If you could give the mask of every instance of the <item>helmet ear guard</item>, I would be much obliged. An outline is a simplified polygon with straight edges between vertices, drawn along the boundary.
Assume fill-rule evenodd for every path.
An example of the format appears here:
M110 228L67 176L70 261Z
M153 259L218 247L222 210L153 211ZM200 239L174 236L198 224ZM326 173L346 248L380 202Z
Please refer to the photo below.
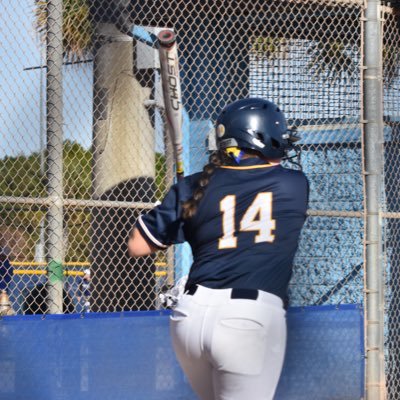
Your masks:
M298 133L297 131L297 127L296 126L292 126L287 128L289 129L285 135L289 143L293 144L301 140L301 138Z
M297 132L297 127L295 126L291 126L290 128L289 126L287 133L286 132L288 142L290 146L288 149L288 152L292 150L294 151L290 154L286 154L284 159L294 165L299 169L302 170L301 159L301 148L297 146L296 145L296 141L297 142L302 139L301 138Z

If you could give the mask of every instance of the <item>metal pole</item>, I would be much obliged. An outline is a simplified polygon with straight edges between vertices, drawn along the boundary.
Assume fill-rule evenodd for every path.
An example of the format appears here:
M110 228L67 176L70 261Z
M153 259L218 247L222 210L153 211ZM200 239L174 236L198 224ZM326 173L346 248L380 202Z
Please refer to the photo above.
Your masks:
M39 89L40 97L40 104L39 106L40 114L40 173L42 180L45 175L45 137L46 133L45 129L44 112L44 90L43 86L44 80L44 71L45 73L44 64L44 48L41 44L40 59L41 57L40 80L40 91ZM43 215L40 222L40 230L39 241L36 245L35 252L35 261L43 262L45 259L44 255L45 243L45 215Z
M63 251L63 161L62 157L63 147L63 132L62 97L63 93L62 84L63 46L62 22L63 0L47 0L47 52L46 56L47 68L47 85L46 89L47 95L47 189L50 204L47 215L47 241L48 281L48 304L50 314L63 313L63 273L62 269Z
M40 78L40 88L39 92L40 102L39 106L40 120L40 169L41 177L44 177L45 171L45 151L44 146L45 140L44 105L44 92L43 88L44 76L44 50L42 44L41 46L40 55L41 59Z
M364 244L365 252L365 310L366 396L366 400L377 400L384 399L385 392L383 346L382 289L382 277L383 273L382 250L381 196L382 188L383 120L382 49L381 5L379 0L366 0L363 37L363 53L364 51L362 80L363 96L362 120L363 126L365 202L365 240Z

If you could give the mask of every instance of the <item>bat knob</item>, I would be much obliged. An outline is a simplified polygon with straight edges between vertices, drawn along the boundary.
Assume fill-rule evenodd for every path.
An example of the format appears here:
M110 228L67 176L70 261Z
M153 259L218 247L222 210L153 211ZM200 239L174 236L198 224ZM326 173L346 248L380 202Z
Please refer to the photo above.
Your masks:
M161 30L158 35L158 39L161 45L166 46L170 46L174 44L176 39L175 36L174 32L170 30Z

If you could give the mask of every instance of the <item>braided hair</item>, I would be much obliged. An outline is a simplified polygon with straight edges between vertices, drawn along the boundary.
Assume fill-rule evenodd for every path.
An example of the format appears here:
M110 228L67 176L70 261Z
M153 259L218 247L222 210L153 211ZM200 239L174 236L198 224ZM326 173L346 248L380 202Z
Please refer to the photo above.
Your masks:
M203 198L205 189L209 183L211 177L217 168L218 168L225 163L226 156L220 151L216 151L211 154L209 158L209 163L204 166L202 173L195 189L191 198L186 201L182 203L182 219L190 219L196 214L198 206L202 198Z

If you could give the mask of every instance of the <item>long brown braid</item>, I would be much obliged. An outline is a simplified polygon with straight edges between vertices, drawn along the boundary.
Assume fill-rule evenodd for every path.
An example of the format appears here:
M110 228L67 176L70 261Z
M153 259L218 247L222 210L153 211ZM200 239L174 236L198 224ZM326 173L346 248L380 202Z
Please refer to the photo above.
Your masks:
M216 169L222 165L223 165L226 159L222 153L218 151L211 153L209 159L209 163L204 166L202 173L198 182L197 187L194 191L192 197L186 201L182 203L182 219L190 219L196 214L198 206L202 198L203 198L205 189L209 183L211 177Z

